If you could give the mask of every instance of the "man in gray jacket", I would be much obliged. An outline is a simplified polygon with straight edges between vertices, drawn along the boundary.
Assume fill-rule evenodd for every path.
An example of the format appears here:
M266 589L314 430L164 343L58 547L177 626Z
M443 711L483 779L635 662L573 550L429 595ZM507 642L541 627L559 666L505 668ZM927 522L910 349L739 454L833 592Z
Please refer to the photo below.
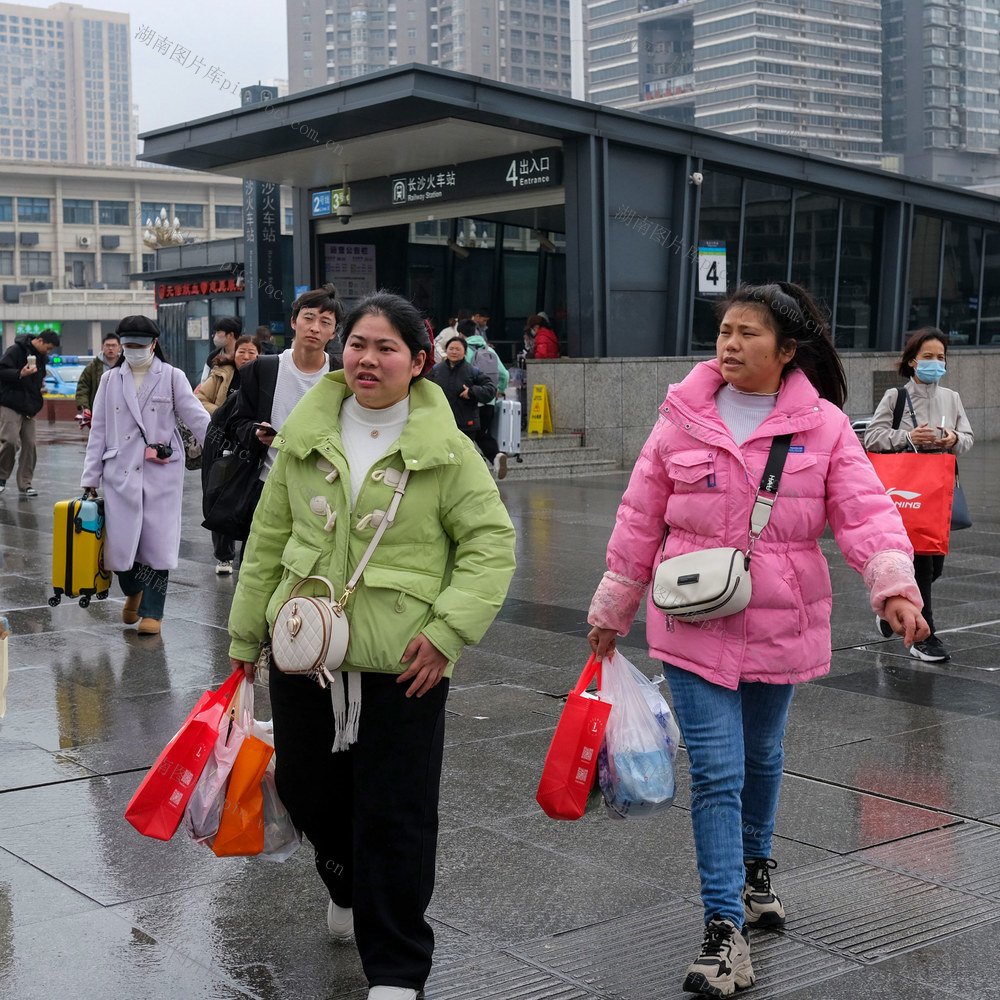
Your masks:
M42 410L46 359L50 350L59 348L60 338L53 330L46 330L37 336L25 335L16 338L14 343L0 358L0 494L6 489L6 482L13 469L16 455L20 448L16 482L22 494L29 497L38 496L31 484L37 457L35 442L35 416Z

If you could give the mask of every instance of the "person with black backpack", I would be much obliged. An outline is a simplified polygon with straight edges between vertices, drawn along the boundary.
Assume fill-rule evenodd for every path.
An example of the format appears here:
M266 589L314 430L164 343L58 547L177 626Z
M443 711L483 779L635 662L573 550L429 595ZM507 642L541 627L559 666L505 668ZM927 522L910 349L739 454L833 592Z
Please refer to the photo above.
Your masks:
M297 403L327 372L340 367L326 349L343 316L343 307L332 284L302 294L292 305L291 325L294 336L292 347L277 355L262 356L240 369L240 389L214 413L203 458L203 527L246 541L256 506L276 453L272 446L276 433Z

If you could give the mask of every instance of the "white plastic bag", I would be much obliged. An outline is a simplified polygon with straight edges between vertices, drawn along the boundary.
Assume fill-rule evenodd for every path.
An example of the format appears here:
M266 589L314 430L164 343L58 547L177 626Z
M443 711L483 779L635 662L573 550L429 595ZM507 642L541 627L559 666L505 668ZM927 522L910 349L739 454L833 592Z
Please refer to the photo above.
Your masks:
M225 802L228 780L240 748L247 734L246 724L253 721L253 689L251 684L244 680L241 684L238 694L220 724L218 736L207 763L183 814L183 824L190 838L197 844L210 844L218 830ZM240 720L236 719L237 708L242 705Z
M275 758L272 754L262 781L264 836L264 845L260 857L277 862L282 862L292 855L301 843L301 834L292 821L290 815L278 796L275 780ZM273 723L253 720L251 734L273 746Z
M616 816L645 815L669 807L674 798L675 788L673 765L679 734L669 709L656 686L616 650L610 659L605 659L602 665L601 697L611 702L612 707L598 759L598 777L609 813Z

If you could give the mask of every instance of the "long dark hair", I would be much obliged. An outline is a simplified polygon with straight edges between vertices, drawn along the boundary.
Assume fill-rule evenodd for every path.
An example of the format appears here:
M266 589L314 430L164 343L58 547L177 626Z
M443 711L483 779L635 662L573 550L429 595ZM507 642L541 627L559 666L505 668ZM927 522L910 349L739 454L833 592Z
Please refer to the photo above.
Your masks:
M946 356L949 345L949 337L939 329L931 326L921 328L909 335L897 368L900 375L906 378L912 378L915 374L913 363L922 346L929 340L936 339L940 341L944 347Z
M354 327L365 316L374 315L384 317L403 340L415 361L420 350L425 352L424 370L412 379L411 383L424 376L433 364L433 344L428 335L427 328L420 313L412 303L403 297L384 290L380 290L366 297L353 307L346 317L340 336L345 346Z
M834 346L827 323L817 302L803 287L789 282L776 282L763 285L743 285L716 306L716 317L721 321L727 311L734 306L753 306L765 311L776 334L778 352L793 346L796 354L784 367L783 373L795 368L801 369L821 397L843 408L847 395L847 380L841 361Z

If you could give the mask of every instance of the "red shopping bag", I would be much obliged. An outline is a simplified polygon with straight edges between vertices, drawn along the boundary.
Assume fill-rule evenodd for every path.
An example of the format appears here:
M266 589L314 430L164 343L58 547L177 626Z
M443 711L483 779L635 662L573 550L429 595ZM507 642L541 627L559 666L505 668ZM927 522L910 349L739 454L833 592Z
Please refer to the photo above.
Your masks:
M572 820L579 819L584 813L588 796L596 776L598 754L611 708L611 703L584 693L595 674L599 688L601 681L601 661L591 655L575 687L569 694L546 758L535 799L550 818Z
M178 827L184 811L205 766L218 735L218 729L223 716L244 675L243 669L239 668L215 691L206 691L175 735L168 743L140 784L126 809L125 817L142 835L168 841Z
M868 453L869 458L888 495L893 499L915 552L919 554L948 554L956 465L955 456L950 454L925 454L910 452Z

